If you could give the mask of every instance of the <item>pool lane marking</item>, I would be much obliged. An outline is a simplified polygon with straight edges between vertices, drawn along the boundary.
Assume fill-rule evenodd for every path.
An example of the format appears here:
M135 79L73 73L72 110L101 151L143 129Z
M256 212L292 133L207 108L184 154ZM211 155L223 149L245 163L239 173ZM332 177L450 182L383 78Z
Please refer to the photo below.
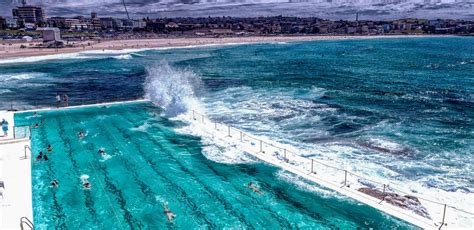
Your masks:
M139 179L135 171L136 170L132 170L128 161L124 160L124 158L119 156L115 156L116 159L120 159L121 167L122 167L128 171L133 172L135 176L129 179L134 180L137 185L137 189L139 185L141 191L143 191L142 187L151 191L152 191L152 189ZM111 132L105 127L109 127L107 123L107 125L100 125L97 127L99 127L106 131L108 135L105 135L107 138L108 143L110 143L110 148L114 150L116 151L114 152L121 152L120 148L117 145L109 136ZM101 167L101 171L103 171L107 178L110 180L109 176L107 175L109 174L105 169L105 165L107 163L102 164L104 167ZM141 228L143 228L141 221L135 218L138 226ZM123 209L131 216L132 214L127 210L129 209L125 210L125 206L122 206L122 210ZM121 199L122 199L122 203L124 202L128 203L122 196ZM120 190L120 193L122 193L122 189L115 188L116 190ZM156 193L152 192L154 196L155 195L159 195ZM147 198L146 193L145 195L145 201ZM93 151L92 148L91 151Z
M63 208L58 204L57 199L56 192L52 192L53 196L53 210L50 211L53 211L55 210L59 212L59 214L54 216L63 221L60 222L63 224L65 223L64 219L67 219L67 216L62 212ZM53 174L54 171L51 168L50 163L49 165L47 161L46 165L38 166L36 167L41 167L40 170L50 174ZM37 129L40 134L39 135L43 137L46 137L46 131L43 125L41 128ZM45 193L39 193L40 198L44 198L47 197L47 190L45 195ZM47 143L43 143L43 139L38 140L41 142L41 146L46 144ZM31 161L33 161L34 157L31 157ZM32 153L32 156L34 156L34 153ZM42 151L41 148L40 146L40 151ZM32 162L32 164L34 163L36 162ZM40 175L41 179L42 175Z
M178 188L180 189L181 193L182 194L186 194L185 190L184 190L172 182L173 181L169 179L165 177L164 178L161 174L160 175L156 169L154 169L155 173L162 178L167 179L164 181L168 181L168 184L174 185L173 187L177 189ZM128 155L131 155L126 147L122 145L120 141L113 135L113 132L112 132L105 127L104 129L106 129L111 136L116 139L117 143L120 143L118 144L123 146L121 147L125 150L124 151L128 153ZM216 226L216 225L211 222L207 217L205 217L205 214L199 211L197 216L199 216L204 217L203 220L211 226L217 227ZM187 203L191 204L193 212L198 210L198 206L192 200L188 199L187 198L188 202ZM132 159L138 164L138 163L133 157ZM181 196L185 197L189 197L190 196L184 195ZM98 115L100 115L96 112L98 111L93 111ZM150 163L152 162L146 161ZM157 165L155 164L154 164L152 165Z
M106 197L109 204L112 209L121 229L124 229L120 220L115 209L112 204L109 197L105 191L105 190L104 186L100 180L98 180L100 186ZM90 165L91 165L93 170L96 175L97 178L99 178L96 170L94 166L90 160L89 161ZM71 121L72 119L66 114L65 110L62 111L66 117L67 118ZM84 152L86 152L83 146L82 142L81 141L80 145ZM75 123L70 123L73 124Z
M100 171L102 172L104 176L104 180L109 191L116 196L118 200L118 204L123 211L124 213L124 218L132 230L134 227L134 223L131 222L137 222L138 227L142 227L140 222L138 221L134 221L134 219L136 219L130 211L126 208L125 207L127 202L124 198L122 189L118 189L118 186L114 184L109 176L108 177L109 173L107 172L99 166L98 171L95 167L93 168L97 171L95 172ZM86 145L91 147L86 150L90 150L86 152L95 152L94 144L90 142ZM98 180L101 177L97 177ZM74 121L72 118L70 120ZM81 122L77 122L75 123L79 123Z
M229 207L231 209L225 208L232 212L240 219L242 218L246 219L245 217L240 215L232 208L232 204L229 204L220 194L215 192L211 189L203 182L196 177L196 176L177 160L174 156L170 154L162 144L157 142L153 136L147 136L148 140L153 142L162 149L166 152L169 157L173 158L180 167L182 171L198 181L201 186L207 190L210 194L214 196L214 198L218 199L224 207ZM207 167L219 177L228 182L235 190L239 191L242 196L245 196L258 203L264 207L263 203L251 196L247 196L247 194L243 193L241 188L237 188L234 184L229 182L226 177L221 175L211 166L207 162L203 161L203 165L207 166ZM277 220L286 222L284 226L288 227L292 225L283 217L279 215L272 210L267 208L262 208L268 211L270 215L271 215ZM153 127L158 129L163 136L167 137L168 141L174 144L179 148L183 148L189 152L188 146L176 145L178 143L172 142L173 138L172 138L167 135L158 127ZM121 117L126 120L133 125L135 125L134 121L131 121L129 118ZM165 122L173 123L166 119L159 117ZM121 106L126 112L128 109ZM244 220L240 221L244 223L248 223ZM234 166L233 166L233 168L239 168ZM246 225L251 226L250 223ZM177 136L182 139L179 135ZM242 201L239 202L243 203Z
M223 180L228 182L235 190L240 192L243 197L247 197L265 207L264 203L254 197L247 194L243 192L244 190L235 186L235 184L229 182L228 178L221 175L215 170L213 166L209 165L205 160L201 163L206 166L219 177ZM287 221L287 219L279 215L272 210L267 208L262 208L268 211L270 215L281 223L282 220L287 223L283 226L292 226L292 224ZM170 141L174 139L170 137L165 134L165 133L161 131L161 128L155 126L151 128L157 128L161 132L163 136L167 137ZM183 148L189 152L189 148L185 145L179 145L175 142L171 142L180 148ZM186 169L188 175L196 179L196 176L192 173ZM278 199L283 201L288 204L293 204L295 203L288 200L282 199ZM174 156L170 155L170 157L174 158L180 166L185 168ZM318 219L311 214L305 214L310 218ZM201 182L201 186L205 188L209 189L205 183ZM174 125L173 123L166 119L161 117L164 122L168 122ZM131 124L135 125L134 121L132 121L128 118L123 119L128 120ZM228 165L236 170L242 171L236 166L232 166ZM215 198L219 199L215 192L211 190L211 193L214 194ZM327 222L328 220L324 218L318 218L324 222ZM235 199L242 203L246 203L237 198ZM177 135L179 139L183 139L181 135ZM157 145L161 146L162 150L164 148L159 142ZM148 137L148 139L152 141L153 140L149 139L154 137ZM309 209L304 212L311 212ZM252 176L246 172L248 176ZM128 110L126 107L124 110ZM273 198L279 198L278 196ZM188 154L191 155L196 155L194 154ZM168 151L164 151L167 152L169 156Z
M67 137L66 133L66 129L64 129L64 125L62 121L63 120L58 119L59 128L58 132L62 141L63 141L65 148L68 150L67 155L68 155L73 167L73 171L75 174L74 178L77 179L78 176L81 176L77 173L80 171L80 167L79 167L77 162L74 158L73 156L73 152L77 152L72 149L72 139ZM92 217L93 218L98 222L97 215L97 211L94 207L95 203L92 197L91 193L87 192L88 191L83 191L84 197L84 201L85 205ZM72 132L74 132L74 128L71 128Z
M213 198L218 200L225 209L227 210L242 223L244 223L248 226L252 226L246 221L246 218L239 213L235 211L231 204L229 203L223 198L217 194L204 183L200 180L183 165L172 155L164 148L162 144L156 141L156 139L148 135L147 134L146 139L152 143L153 143L163 151L171 158L175 160L176 164L180 167L181 171L189 176L199 183L196 184L198 185L207 191L209 198ZM141 146L134 143L144 159L145 159L145 152L141 150ZM125 117L120 117L125 120L126 120L130 123L135 126L135 123L131 120ZM172 142L170 137L165 134L160 130L163 136L167 137L168 142ZM125 133L124 131L117 128L121 133ZM159 173L155 168L154 170L158 175ZM128 110L124 107L125 113ZM163 121L166 122L165 118ZM177 186L179 185L174 185Z

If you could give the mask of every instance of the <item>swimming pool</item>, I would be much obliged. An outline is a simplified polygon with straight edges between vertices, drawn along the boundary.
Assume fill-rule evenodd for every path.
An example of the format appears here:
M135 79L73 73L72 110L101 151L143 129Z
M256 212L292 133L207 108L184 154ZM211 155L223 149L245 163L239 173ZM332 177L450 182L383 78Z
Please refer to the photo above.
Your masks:
M282 172L276 168L262 163L240 164L224 164L208 160L201 152L203 146L199 138L176 133L174 130L187 124L162 118L160 108L146 102L95 107L87 107L62 110L42 111L35 117L32 112L15 114L15 125L40 125L32 130L32 150L35 156L41 151L49 157L48 161L32 159L33 214L36 228L104 229L167 228L192 229L199 228L285 228L346 229L365 228L386 229L390 228L409 229L415 228L404 222L386 215L372 208L348 199L308 191L280 179L276 175ZM177 216L174 224L169 223L163 209L163 203L168 203L169 207ZM245 187L248 182L255 182L264 193L260 195ZM88 175L93 188L84 190L80 179L83 175ZM50 182L55 179L59 181L59 188L50 188ZM96 151L102 147L108 155L103 156ZM80 139L78 135L82 129L86 135ZM51 152L46 149L49 143L53 148Z

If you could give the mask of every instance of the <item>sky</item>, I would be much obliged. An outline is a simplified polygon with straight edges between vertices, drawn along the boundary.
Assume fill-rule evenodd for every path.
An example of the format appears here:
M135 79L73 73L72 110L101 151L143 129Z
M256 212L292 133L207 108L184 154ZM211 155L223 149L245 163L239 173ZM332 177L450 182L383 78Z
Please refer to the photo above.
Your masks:
M354 20L356 12L359 12L359 19L381 20L413 17L430 19L445 18L474 20L474 0L125 0L129 12L132 18L153 17L191 17L228 16L245 17L282 15L287 16L311 16L335 20L339 19L348 20ZM127 17L121 0L27 0L28 4L44 6L47 16L65 16L90 15L90 11L96 11L99 16ZM11 8L20 5L21 0L0 0L0 16L11 16Z

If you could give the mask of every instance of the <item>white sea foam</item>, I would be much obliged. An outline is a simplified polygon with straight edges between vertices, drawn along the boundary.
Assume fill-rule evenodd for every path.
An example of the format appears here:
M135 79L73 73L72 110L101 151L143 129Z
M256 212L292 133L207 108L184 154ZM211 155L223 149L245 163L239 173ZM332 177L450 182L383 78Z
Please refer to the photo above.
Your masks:
M4 59L0 60L0 64L7 64L22 63L26 63L42 61L48 60L63 59L69 59L80 58L80 53L69 53L65 54L59 54L49 55L39 56L25 57L8 59Z
M249 42L243 42L241 43L233 43L211 44L194 45L184 46L172 46L166 47L144 48L127 49L111 50L112 49L94 50L82 51L74 53L55 54L38 56L28 57L1 59L0 64L4 64L27 63L36 62L50 60L78 59L84 59L107 58L111 56L104 56L104 54L127 54L134 53L135 56L139 56L141 55L136 53L145 51L150 50L159 50L182 49L187 49L191 48L228 46L239 45L252 44Z
M133 55L127 54L122 54L124 55L114 56L112 57L115 59L122 60L126 60L134 58L131 56Z
M258 138L281 148L270 151L273 156L281 160L283 159L282 147L306 158L314 158L325 164L350 171L369 179L367 180L351 176L348 180L355 188L367 186L381 188L382 184L391 184L389 191L395 191L426 198L441 203L446 203L467 211L471 210L473 197L472 193L468 193L461 191L450 192L435 188L428 187L418 181L411 180L395 171L388 168L378 162L379 160L390 161L394 156L374 155L366 155L356 146L349 145L337 142L325 144L314 144L288 140L269 119L279 118L279 116L301 116L303 121L311 120L294 112L304 110L304 114L325 107L310 101L294 98L282 91L280 94L272 91L271 97L263 90L259 91L248 87L236 87L214 93L213 97L204 100L208 108L212 108L211 112L221 118L230 117L236 126L243 127L259 134ZM253 158L248 156L238 140L229 140L237 137L238 133L234 132L231 139L220 134L216 135L212 121L205 119L206 125L198 125L194 122L189 122L193 117L192 110L205 113L203 107L197 98L192 81L187 80L199 77L191 71L174 69L166 63L150 69L145 90L148 96L152 101L166 109L170 109L174 115L179 115L172 119L187 121L189 125L178 129L177 132L198 136L202 138L203 148L203 153L209 160L230 164L255 162ZM325 168L317 173L338 183L343 183L344 175L341 171L318 164L314 167ZM469 226L473 222L465 215L451 209L451 218L449 222L450 226L463 227ZM394 151L402 150L404 146L394 141L378 138L373 138L369 140L376 146ZM443 206L421 200L422 204L427 208L433 219L438 220L442 214ZM304 181L296 181L286 175L279 175L280 179L292 181L302 188L325 195L333 196L325 190L320 190L304 185ZM310 167L309 161L304 158L297 160L290 160L291 164L306 169ZM259 142L248 138L244 141L247 149L254 149L258 150ZM318 94L325 89L312 88L312 93ZM226 132L227 126L219 126L220 132ZM285 140L285 146L271 140ZM294 124L294 120L289 120L288 125ZM244 96L246 100L234 100ZM356 119L345 115L347 119ZM195 116L196 120L200 120L200 116Z
M200 105L196 97L196 92L202 85L200 77L192 71L183 69L176 69L172 67L166 62L162 61L154 66L147 68L147 77L145 83L145 98L149 99L154 103L165 109L166 115L172 117L192 109L201 110Z
M12 91L8 89L0 89L0 94L2 94L11 93Z
M135 131L146 132L147 129L153 126L147 121L146 120L143 124L137 127L134 127L130 128L131 131Z
M44 76L46 75L43 73L38 73L34 72L32 73L24 73L6 74L0 74L0 82L14 81L18 81L31 79Z

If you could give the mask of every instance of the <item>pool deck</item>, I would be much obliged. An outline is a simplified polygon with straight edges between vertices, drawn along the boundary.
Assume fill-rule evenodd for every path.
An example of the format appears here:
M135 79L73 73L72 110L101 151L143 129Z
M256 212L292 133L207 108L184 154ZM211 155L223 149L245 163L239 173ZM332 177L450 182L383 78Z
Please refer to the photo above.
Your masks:
M31 160L30 162L31 153L27 150L27 157L25 160L25 145L31 145L29 138L17 139L13 139L14 113L12 112L0 111L0 119L5 118L9 123L9 137L0 137L0 181L3 181L4 185L3 194L3 198L0 196L0 229L20 229L20 217L26 217L33 222L31 175Z

